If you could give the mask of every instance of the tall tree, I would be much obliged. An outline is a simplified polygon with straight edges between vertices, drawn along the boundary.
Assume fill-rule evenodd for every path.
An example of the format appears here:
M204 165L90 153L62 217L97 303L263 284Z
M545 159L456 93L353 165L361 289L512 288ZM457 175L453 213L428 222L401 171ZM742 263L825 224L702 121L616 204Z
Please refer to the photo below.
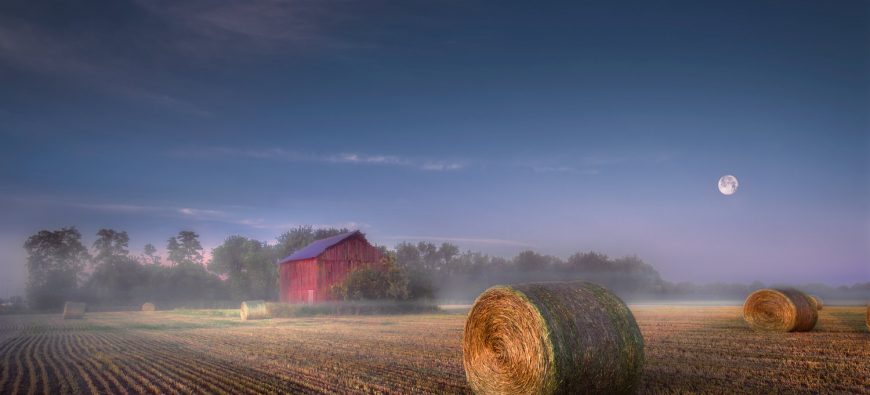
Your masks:
M96 265L111 263L120 258L127 257L129 253L128 249L129 237L126 231L118 231L111 229L100 229L97 233L97 238L93 245L94 252L93 256L93 260Z
M93 257L94 270L87 282L85 287L90 297L102 302L121 303L128 303L133 299L135 291L143 285L143 268L137 260L130 256L128 248L129 236L125 231L118 231L111 229L102 229L97 232L97 239L93 245L94 253Z
M459 248L455 245L445 242L439 247L438 253L442 261L441 265L446 276L449 277L457 271L457 263L455 258L459 255Z
M74 226L53 231L43 230L29 237L23 245L28 254L27 262L28 276L27 288L28 302L35 308L40 309L60 307L65 299L74 297L78 284L79 276L84 269L89 259L87 248L81 243L81 235Z
M199 235L192 231L180 231L176 236L169 239L167 246L167 251L169 255L168 259L175 265L190 264L203 265L202 247L199 241Z
M143 250L144 254L145 262L150 264L159 265L161 260L160 256L156 255L157 249L153 244L148 243L144 246Z
M230 236L220 245L212 250L212 258L208 265L208 270L221 275L226 275L228 283L232 296L236 299L246 299L249 294L250 287L250 283L247 275L245 258L251 247L253 241L241 236Z
M175 236L168 238L166 248L168 256L168 260L173 266L178 264L183 258L181 255L180 246Z
M212 250L212 259L208 266L209 271L227 276L228 284L234 299L274 299L277 295L277 273L274 256L270 248L264 243L239 236L230 236L221 245Z

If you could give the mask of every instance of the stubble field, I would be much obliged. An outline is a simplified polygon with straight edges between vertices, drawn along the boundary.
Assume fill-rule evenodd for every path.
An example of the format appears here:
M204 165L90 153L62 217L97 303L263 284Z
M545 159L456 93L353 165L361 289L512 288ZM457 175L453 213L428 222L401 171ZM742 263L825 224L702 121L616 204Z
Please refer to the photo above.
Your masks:
M155 312L90 313L82 320L62 320L59 315L32 315L0 316L0 392L9 393L284 393L468 393L462 366L461 340L466 312L418 315L285 318L242 323L232 311ZM641 393L870 393L870 336L864 326L864 309L859 307L825 307L813 333L765 334L752 332L744 323L738 307L631 306L646 341L646 361Z

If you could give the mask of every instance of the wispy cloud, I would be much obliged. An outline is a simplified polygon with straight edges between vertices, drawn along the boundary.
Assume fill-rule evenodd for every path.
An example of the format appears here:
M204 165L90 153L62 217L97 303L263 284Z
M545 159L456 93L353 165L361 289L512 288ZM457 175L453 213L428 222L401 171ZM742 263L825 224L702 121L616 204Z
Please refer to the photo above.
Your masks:
M420 168L424 170L441 171L460 170L465 166L461 163L439 162L429 162L422 164Z
M278 148L253 149L249 148L211 147L198 147L194 148L178 149L169 151L169 155L177 157L192 158L208 158L235 157L268 160L357 165L388 166L407 167L427 171L453 171L460 170L466 167L466 162L460 161L422 159L392 155L375 155L359 153L344 153L326 154L306 153Z
M126 203L104 203L60 202L60 204L78 208L100 211L111 212L135 214L139 213L175 217L198 220L206 220L227 219L230 213L220 210L199 208L167 206L130 204Z
M341 7L337 7L335 1L319 0L315 1L301 0L283 1L267 0L196 0L181 2L169 0L136 0L142 8L180 33L183 40L176 44L199 52L211 50L238 51L264 50L280 46L293 45L297 46L326 45L337 39L330 32L333 26L346 18Z
M533 245L528 243L512 240L492 238L459 237L439 236L430 236L397 235L393 236L384 236L380 238L391 240L404 241L431 241L450 242L465 243L479 245L498 245L505 246L528 247L533 247Z
M585 156L575 159L568 159L558 160L550 158L545 160L531 161L524 161L517 164L518 166L526 168L537 173L556 173L590 175L597 175L601 173L603 169L617 166L633 164L651 164L664 162L670 160L670 155L664 154L645 154L641 155L595 155Z
M411 161L397 156L381 155L368 155L353 153L344 153L342 154L325 156L325 157L320 158L326 161L337 163L366 164L388 165L407 166L415 164ZM315 155L315 160L318 159Z
M240 219L234 223L247 226L256 229L287 230L302 226L310 226L315 229L334 228L340 229L345 228L351 230L360 230L370 228L372 226L366 223L351 221L331 223L314 223L292 222L270 222L260 218L254 219Z
M232 210L183 206L146 205L124 203L92 203L55 201L47 200L41 203L61 205L82 209L132 215L145 215L208 222L216 222L247 227L254 229L286 230L301 226L311 226L316 229L323 228L345 228L354 230L371 228L369 224L361 222L350 221L331 223L320 223L292 222L276 220L267 220L260 217L251 217L238 210ZM241 211L250 211L251 207Z

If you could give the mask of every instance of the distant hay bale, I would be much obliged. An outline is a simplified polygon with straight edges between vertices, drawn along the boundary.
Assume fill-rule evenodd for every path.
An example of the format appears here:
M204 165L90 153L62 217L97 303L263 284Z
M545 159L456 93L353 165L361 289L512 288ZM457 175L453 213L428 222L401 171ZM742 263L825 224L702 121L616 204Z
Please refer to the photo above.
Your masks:
M823 306L824 306L823 302L821 298L815 295L809 295L809 298L811 303L816 309L817 310L822 310Z
M270 318L269 310L265 301L261 300L256 300L252 301L245 301L241 303L240 316L242 321L261 319Z
M637 390L641 376L644 359L642 335L631 312L621 300L601 286L585 282L554 282L496 286L487 290L478 297L467 318L463 341L463 362L468 382L474 392L480 394L631 393Z
M86 303L70 302L65 302L63 313L63 319L79 319L83 318L86 308Z
M784 332L796 332L809 331L813 329L818 318L818 313L813 304L811 297L798 290L790 289L760 289L749 295L744 304L744 319L751 328L757 331Z
M156 311L156 307L155 304L149 302L142 304L141 310L144 312L152 312Z

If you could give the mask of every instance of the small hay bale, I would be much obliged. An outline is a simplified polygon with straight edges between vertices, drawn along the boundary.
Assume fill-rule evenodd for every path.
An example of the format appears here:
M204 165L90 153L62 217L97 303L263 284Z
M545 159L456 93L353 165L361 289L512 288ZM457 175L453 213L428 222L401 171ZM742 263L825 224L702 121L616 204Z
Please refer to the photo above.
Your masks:
M245 301L241 303L240 312L240 316L242 321L271 318L265 300L255 300L253 301Z
M63 313L63 319L79 319L83 318L86 308L86 303L70 302L65 302Z
M637 390L642 372L644 359L642 335L630 310L620 299L602 287L588 282L553 282L495 286L488 289L477 298L467 318L463 341L463 362L467 379L472 390L479 394L632 393Z
M809 331L813 329L818 319L818 313L809 296L800 291L793 289L760 289L749 295L744 304L744 319L751 328L757 331L780 332L798 332Z
M147 302L143 304L141 308L141 311L146 312L152 312L156 311L156 307L155 304L148 302Z
M823 302L821 298L815 295L809 295L809 298L811 303L816 309L817 310L822 310L823 306L824 306Z

